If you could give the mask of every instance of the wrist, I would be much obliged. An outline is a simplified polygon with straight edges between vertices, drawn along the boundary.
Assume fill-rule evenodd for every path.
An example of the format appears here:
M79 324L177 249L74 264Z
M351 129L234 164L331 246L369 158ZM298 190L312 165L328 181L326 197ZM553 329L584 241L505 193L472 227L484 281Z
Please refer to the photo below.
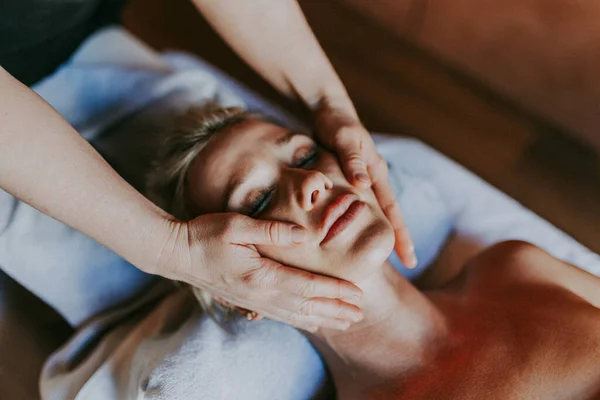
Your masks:
M314 122L316 137L324 144L332 148L336 148L337 135L347 128L354 128L362 125L352 103L349 98L345 99L341 98L336 99L328 98L324 98L314 112Z
M154 257L148 265L145 272L161 276L170 279L180 280L181 275L185 274L186 266L189 262L189 237L190 231L188 223L174 218L168 214L159 220L155 229L155 233Z
M322 96L312 109L316 126L328 125L331 120L336 120L336 125L341 123L350 125L351 124L360 123L358 115L354 106L351 100L347 94L341 94L333 95L332 94Z
M341 89L331 90L322 90L317 98L309 106L313 112L317 113L326 110L334 110L358 118L353 102L343 87Z

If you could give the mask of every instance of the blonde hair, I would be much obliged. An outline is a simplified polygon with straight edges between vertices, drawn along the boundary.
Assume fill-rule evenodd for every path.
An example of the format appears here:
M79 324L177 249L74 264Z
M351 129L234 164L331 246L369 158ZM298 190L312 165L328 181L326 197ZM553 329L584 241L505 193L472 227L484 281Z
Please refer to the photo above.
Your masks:
M175 121L171 130L167 132L164 140L158 151L151 171L147 178L146 191L147 196L160 207L181 221L187 221L196 217L193 206L190 201L186 183L188 172L193 162L215 134L224 129L252 118L262 118L256 114L248 112L239 107L222 108L217 104L212 102L204 105L192 107ZM232 315L232 310L222 306L215 302L208 293L198 288L193 287L192 291L204 309L214 318L216 310L220 311L221 316L228 320Z
M257 116L238 107L223 108L212 102L205 105L193 107L176 119L171 130L167 132L164 140L153 163L153 167L147 179L147 196L163 209L179 219L187 221L197 216L193 214L186 187L186 177L193 162L215 134L226 128Z

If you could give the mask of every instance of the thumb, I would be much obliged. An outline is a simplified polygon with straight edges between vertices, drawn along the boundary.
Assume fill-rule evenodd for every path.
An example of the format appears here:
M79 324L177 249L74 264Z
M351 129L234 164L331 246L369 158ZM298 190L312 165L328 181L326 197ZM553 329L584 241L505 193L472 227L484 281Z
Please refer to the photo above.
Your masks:
M363 153L363 147L365 144L358 134L348 139L348 135L344 140L337 141L336 151L340 160L341 166L348 181L355 185L363 187L369 187L371 182L368 171L368 164Z
M248 245L285 246L303 243L307 232L301 227L295 224L278 221L267 221L254 219L246 216L241 216L235 224L236 225L232 232L231 241L237 244Z

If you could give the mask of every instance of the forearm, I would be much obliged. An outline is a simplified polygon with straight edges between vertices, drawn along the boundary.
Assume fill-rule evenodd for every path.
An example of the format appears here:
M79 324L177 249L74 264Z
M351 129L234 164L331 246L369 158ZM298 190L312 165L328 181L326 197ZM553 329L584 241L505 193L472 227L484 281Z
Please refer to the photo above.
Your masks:
M141 195L121 178L83 138L47 103L0 68L0 188L47 214L86 234L127 259L138 267L148 271L154 271L158 254L169 233L169 216Z
M354 107L342 83L311 30L297 2L293 0L218 0L193 0L197 7L205 16L210 23L242 58L276 88L285 95L299 98L310 108L314 110L325 101L346 112L356 116Z

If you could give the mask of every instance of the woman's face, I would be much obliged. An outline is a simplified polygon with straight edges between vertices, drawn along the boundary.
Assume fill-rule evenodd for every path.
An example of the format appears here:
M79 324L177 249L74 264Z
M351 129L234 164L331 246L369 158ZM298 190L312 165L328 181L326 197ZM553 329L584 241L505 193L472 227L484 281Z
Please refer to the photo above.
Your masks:
M239 212L255 218L290 222L304 227L307 232L305 243L287 248L263 246L257 248L261 254L287 265L356 282L363 279L384 262L393 248L394 237L392 228L379 206L371 189L359 190L346 180L336 157L332 154L316 146L312 138L263 121L253 119L232 126L216 134L192 164L187 181L192 201L199 213L226 212Z

